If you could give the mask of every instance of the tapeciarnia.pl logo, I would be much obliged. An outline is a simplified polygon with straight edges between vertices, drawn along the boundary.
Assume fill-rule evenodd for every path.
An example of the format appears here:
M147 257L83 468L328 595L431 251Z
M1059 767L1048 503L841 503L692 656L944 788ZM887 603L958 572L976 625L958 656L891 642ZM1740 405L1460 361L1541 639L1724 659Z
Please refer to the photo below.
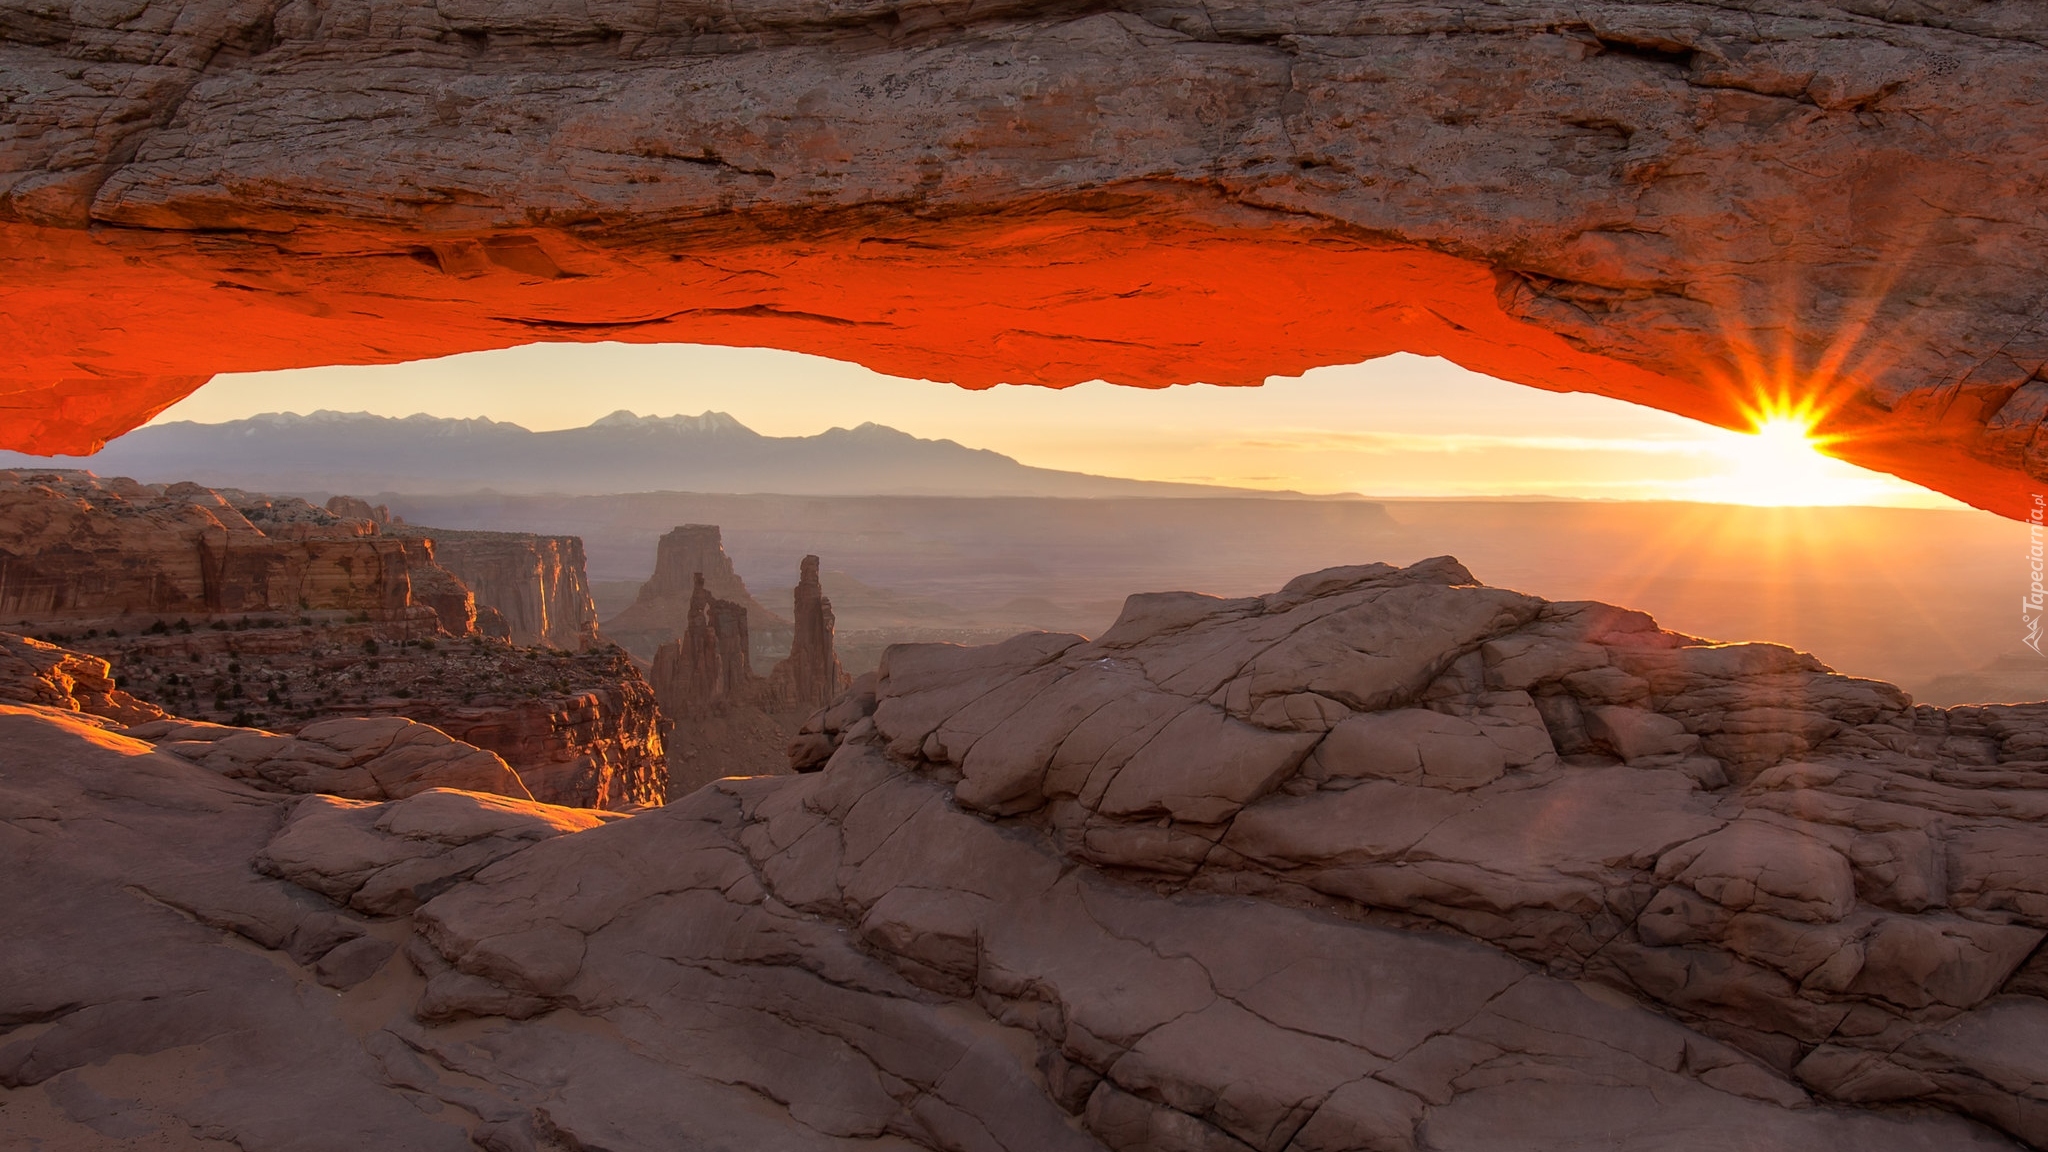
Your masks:
M2044 589L2044 552L2044 514L2048 514L2048 505L2044 505L2044 494L2034 493L2032 499L2032 508L2030 514L2030 568L2031 580L2029 594L2023 601L2022 620L2025 631L2022 642L2039 655L2043 653L2041 647L2044 609L2048 609L2048 589Z

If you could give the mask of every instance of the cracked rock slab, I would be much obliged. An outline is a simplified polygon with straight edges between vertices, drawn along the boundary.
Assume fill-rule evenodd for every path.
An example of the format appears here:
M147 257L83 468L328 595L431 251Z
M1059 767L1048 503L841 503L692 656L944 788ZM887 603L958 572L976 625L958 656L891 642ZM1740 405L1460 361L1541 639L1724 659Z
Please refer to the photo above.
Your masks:
M453 789L372 802L258 787L55 709L0 709L0 905L24 930L0 937L0 1133L93 1149L107 1132L214 1132L259 1148L912 1150L943 1152L1422 1152L1593 1147L1946 1152L2040 1146L2038 924L2011 844L2024 842L2046 716L2025 709L1919 709L1888 686L1852 681L1771 645L1721 646L1659 630L1645 616L1485 589L1452 561L1314 573L1268 598L1140 600L1123 628L1099 641L1034 635L986 649L894 649L883 673L827 734L835 747L818 773L726 780L625 819ZM1772 693L1794 704L1768 720L1809 743L1773 758L1619 748L1583 722L1598 707L1636 707L1695 735ZM1295 683L1358 683L1378 674L1359 627L1402 605L1395 696L1360 710ZM1248 705L1274 648L1370 663L1291 681L1343 713ZM1478 777L1430 771L1435 734L1503 750ZM974 792L971 765L990 740L1018 738L1003 788ZM1179 740L1176 716L1222 717L1256 742ZM1384 776L1318 770L1318 745L1356 743L1330 762L1394 763Z

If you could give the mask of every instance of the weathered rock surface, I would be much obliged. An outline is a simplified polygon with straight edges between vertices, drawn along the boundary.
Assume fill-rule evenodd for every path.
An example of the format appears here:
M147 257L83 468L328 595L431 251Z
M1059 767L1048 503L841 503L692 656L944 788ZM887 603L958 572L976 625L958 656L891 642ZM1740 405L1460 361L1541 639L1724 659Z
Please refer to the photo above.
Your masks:
M876 684L871 738L845 724L841 744L872 743L947 780L962 807L1043 827L1068 856L1114 872L1397 923L1433 922L1498 945L1557 974L1626 990L1828 1096L1845 1101L1938 1100L2041 1144L2048 1136L2033 1071L2017 1071L2000 1045L2040 1004L2009 999L2013 981L2048 931L2048 906L2038 907L2048 706L1917 709L1895 687L1834 675L1808 656L1770 644L1715 645L1659 630L1647 616L1593 603L1549 603L1476 585L1455 562L1437 559L1401 571L1376 565L1305 575L1274 596L1228 602L1184 593L1136 597L1099 641L1038 633L986 649L892 648ZM1948 1038L1986 1029L1982 1055Z
M386 804L314 795L300 802L254 862L259 870L324 895L358 912L379 916L407 914L438 893L503 858L544 839L597 827L616 814L545 805L438 786Z
M531 793L500 756L452 737L433 727L400 717L361 717L326 720L307 725L292 735L167 719L132 726L123 733L258 788L300 793L318 793L359 801L399 800L432 789L458 789L532 800Z
M436 561L455 575L474 593L479 609L494 609L505 625L500 637L517 646L540 646L580 651L599 644L597 613L590 594L582 540L574 536L547 536L509 532L464 531L407 527L399 530L401 535L421 535L431 540Z
M397 622L423 615L425 628L443 627L462 636L474 614L466 588L436 565L425 542L380 536L374 522L343 519L301 501L181 484L144 486L127 479L102 480L88 472L55 471L46 473L0 473L0 621L25 623L108 621L124 618L340 610Z
M132 725L161 719L166 714L158 707L136 699L116 686L107 661L27 637L0 632L0 701L78 711Z
M836 355L901 375L963 382L1238 382L1408 349L1544 387L1597 391L1736 426L1746 405L1782 386L1819 395L1842 454L2016 516L2047 459L2040 203L2048 165L2039 148L2048 24L2027 0L1431 3L1363 7L1326 1L1040 7L551 4L207 5L139 9L13 4L0 16L10 95L0 119L0 248L15 271L4 291L9 447L78 448L135 424L219 370L403 359L548 339L726 342Z
M338 908L322 895L258 874L250 864L277 832L290 798L256 791L174 756L51 711L0 707L0 738L7 751L0 778L0 901L11 922L0 951L0 1094L0 1143L12 1148L108 1150L144 1137L202 1148L219 1141L272 1149L408 1148L457 1150L472 1147L460 1129L425 1116L391 1085L377 1053L339 1014L332 984L358 984L389 963L399 934Z
M881 1148L1244 1152L1530 1148L1984 1150L2043 1144L2039 868L2031 759L2048 746L2048 715L2027 707L1934 711L1770 645L1708 645L1603 604L1553 604L1474 584L1453 561L1317 572L1268 597L1139 596L1099 641L1039 634L985 649L907 646L818 723L836 747L822 773L722 782L625 820L446 790L374 805L259 791L65 713L0 708L0 911L0 1138L71 1148L196 1129L246 1148ZM1680 727L1607 713L1597 737L1585 719L1596 708L1632 708Z

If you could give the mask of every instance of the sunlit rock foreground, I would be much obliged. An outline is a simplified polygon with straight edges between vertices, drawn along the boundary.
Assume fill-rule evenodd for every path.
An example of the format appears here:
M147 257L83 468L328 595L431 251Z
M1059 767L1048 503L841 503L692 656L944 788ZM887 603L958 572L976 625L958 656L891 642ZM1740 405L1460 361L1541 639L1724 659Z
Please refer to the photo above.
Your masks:
M1840 453L2012 516L2027 515L2033 479L2048 476L2047 246L2034 208L2048 192L2039 132L2048 103L2048 15L2036 0L1460 0L1362 4L1345 0L1120 0L1112 4L558 0L63 4L0 2L0 413L0 447L79 452L146 419L217 372L411 359L553 339L783 347L958 384L1246 382L1408 350L1543 388L1599 392L1734 426L1760 394L1817 394Z
M1659 630L1645 615L1594 603L1554 603L1479 585L1453 560L1319 571L1263 598L1138 595L1100 639L1032 633L992 647L904 646L806 727L833 751L816 774L726 780L629 818L444 788L380 802L264 791L82 713L25 705L0 711L0 1145L93 1150L155 1135L260 1150L887 1149L1170 1152L1606 1149L1960 1150L2048 1146L2048 788L2048 705L1935 710L1771 644L1717 645Z

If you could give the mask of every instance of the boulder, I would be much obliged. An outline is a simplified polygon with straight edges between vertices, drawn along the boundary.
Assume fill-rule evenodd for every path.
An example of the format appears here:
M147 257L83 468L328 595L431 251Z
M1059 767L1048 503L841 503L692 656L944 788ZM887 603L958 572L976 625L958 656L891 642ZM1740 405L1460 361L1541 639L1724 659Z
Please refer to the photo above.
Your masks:
M492 863L541 840L600 826L609 815L439 787L378 804L315 794L301 801L256 859L258 869L320 893L359 912L375 916L402 915Z
M81 712L124 724L137 724L165 718L163 710L128 694L117 686L108 661L28 637L0 632L0 702L34 705Z

